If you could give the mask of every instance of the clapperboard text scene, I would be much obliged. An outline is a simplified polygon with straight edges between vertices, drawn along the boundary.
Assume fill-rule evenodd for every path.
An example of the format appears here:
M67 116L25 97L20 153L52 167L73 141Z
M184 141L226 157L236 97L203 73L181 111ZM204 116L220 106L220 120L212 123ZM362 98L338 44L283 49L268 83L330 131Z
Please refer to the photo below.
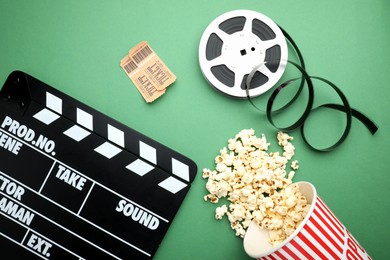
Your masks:
M149 259L153 257L184 199L197 172L197 166L191 159L114 120L23 72L15 71L10 74L0 93L0 246L3 256L28 259Z

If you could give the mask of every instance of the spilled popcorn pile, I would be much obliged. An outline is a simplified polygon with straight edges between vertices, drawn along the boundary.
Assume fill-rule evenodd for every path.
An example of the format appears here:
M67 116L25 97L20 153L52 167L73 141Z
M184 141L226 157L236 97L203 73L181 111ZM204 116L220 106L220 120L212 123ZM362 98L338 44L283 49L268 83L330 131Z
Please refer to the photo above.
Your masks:
M293 158L295 148L290 141L294 138L283 132L277 133L278 144L284 148L283 156L276 152L266 153L271 143L267 143L264 133L260 138L256 137L253 129L244 129L237 134L234 139L228 139L228 148L224 147L215 159L216 170L203 169L203 178L207 179L206 188L210 194L204 196L205 202L218 203L220 198L227 198L230 202L229 206L223 205L216 208L215 219L222 219L225 214L237 236L244 237L247 228L254 219L260 228L268 230L270 235L269 242L275 247L290 235L305 217L310 207L304 196L300 193L298 185L292 183L295 172L299 167L298 161L294 160L290 165L292 169L287 175L286 168L287 164Z

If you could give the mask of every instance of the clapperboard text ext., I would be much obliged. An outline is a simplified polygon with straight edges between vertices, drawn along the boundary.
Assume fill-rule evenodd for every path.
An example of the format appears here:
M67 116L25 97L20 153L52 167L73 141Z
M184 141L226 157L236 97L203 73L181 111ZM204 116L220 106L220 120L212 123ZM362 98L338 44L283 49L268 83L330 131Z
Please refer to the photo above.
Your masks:
M54 148L55 150L55 142L40 134L36 139L36 134L34 130L31 129L24 125L21 125L18 121L14 120L8 116L6 116L1 125L1 128L4 129L13 135L13 136L23 140L31 144L41 150L49 154L55 155ZM0 132L0 147L1 147L17 155L23 145L20 141L8 135L3 132Z

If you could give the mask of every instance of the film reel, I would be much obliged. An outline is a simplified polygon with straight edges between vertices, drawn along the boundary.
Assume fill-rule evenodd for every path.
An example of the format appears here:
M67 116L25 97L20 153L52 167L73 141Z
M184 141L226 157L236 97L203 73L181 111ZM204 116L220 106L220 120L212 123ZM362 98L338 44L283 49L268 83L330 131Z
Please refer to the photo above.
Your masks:
M250 72L257 67L257 69L251 81L250 89L252 97L259 96L274 86L282 76L286 66L286 61L288 58L288 52L286 40L283 33L276 23L266 16L260 13L249 10L236 10L225 13L213 20L205 30L201 38L199 46L199 62L202 73L211 86L231 97L240 98L247 98L246 84L246 80ZM260 64L265 64L265 66L257 66Z

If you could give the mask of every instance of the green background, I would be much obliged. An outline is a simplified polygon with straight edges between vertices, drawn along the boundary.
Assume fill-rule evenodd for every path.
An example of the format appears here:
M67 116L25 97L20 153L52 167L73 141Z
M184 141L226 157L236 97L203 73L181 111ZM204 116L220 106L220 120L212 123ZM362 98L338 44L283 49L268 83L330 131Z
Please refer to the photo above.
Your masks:
M327 78L338 85L348 98L352 106L363 112L378 124L379 130L373 137L359 121L354 119L349 137L338 149L328 153L321 153L310 150L304 143L298 131L291 132L300 166L295 176L295 181L303 180L312 182L326 203L374 259L387 259L389 250L390 178L388 165L390 143L389 134L390 54L390 2L386 0L337 0L319 1L299 0L293 1L265 0L131 1L37 1L0 0L0 79L3 83L12 70L21 70L32 75L113 118L193 159L198 165L198 175L159 249L154 259L248 259L242 245L242 239L235 236L226 219L217 222L214 218L215 205L203 201L206 181L202 179L201 169L214 167L214 158L227 141L242 129L253 128L259 136L263 132L272 144L270 150L277 150L276 129L245 100L235 100L222 95L209 86L201 73L198 63L198 44L204 30L213 19L229 10L250 9L263 13L279 24L295 39L303 54L310 74ZM130 49L143 40L147 41L178 78L155 103L147 104L118 64ZM321 111L311 121L311 140L318 143L335 140L344 127L344 117L336 113ZM318 101L339 102L332 92L319 87ZM293 108L287 117L291 118L299 108Z

